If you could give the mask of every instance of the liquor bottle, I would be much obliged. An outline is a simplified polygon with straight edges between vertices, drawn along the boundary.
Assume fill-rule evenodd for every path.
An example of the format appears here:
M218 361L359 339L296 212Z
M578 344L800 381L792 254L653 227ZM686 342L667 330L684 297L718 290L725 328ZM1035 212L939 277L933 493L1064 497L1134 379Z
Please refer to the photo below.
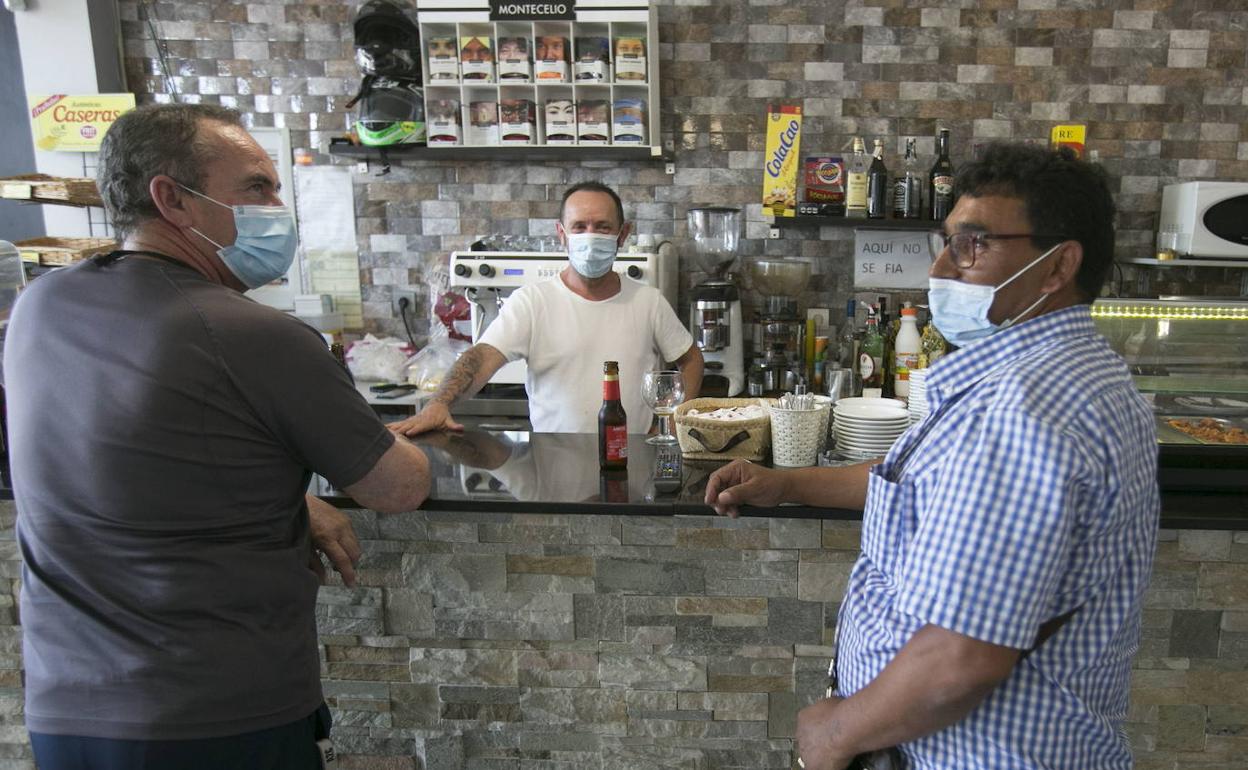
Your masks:
M882 390L884 381L883 350L883 338L878 329L878 320L873 313L867 317L867 328L861 344L861 350L859 356L859 372L864 390L871 388Z
M918 219L922 218L922 194L923 182L916 151L915 138L907 138L906 149L902 172L896 179L894 186L894 201L893 218Z
M868 172L868 218L882 218L886 215L888 184L888 174L883 159L883 142L879 139L874 139L873 156Z
M856 302L852 298L847 300L846 313L846 318L838 339L839 351L838 362L842 368L853 370L857 369L859 339L856 328L856 318L855 314Z
M627 416L621 402L618 366L617 361L605 361L603 368L603 404L598 415L600 468L611 469L627 469L628 449Z
M888 309L888 296L879 296L877 328L883 340L883 353L882 357L883 381L881 386L885 397L893 397L893 344L895 336L894 320Z
M867 217L868 195L868 176L871 159L865 152L865 146L861 137L855 137L853 144L853 152L847 162L846 212L846 216L850 218L863 218Z
M939 223L945 219L953 207L953 180L954 170L949 155L949 129L943 128L939 130L937 149L938 156L929 174L930 219Z
M933 323L929 322L924 328L921 334L921 353L926 357L928 365L932 365L947 353L947 342Z

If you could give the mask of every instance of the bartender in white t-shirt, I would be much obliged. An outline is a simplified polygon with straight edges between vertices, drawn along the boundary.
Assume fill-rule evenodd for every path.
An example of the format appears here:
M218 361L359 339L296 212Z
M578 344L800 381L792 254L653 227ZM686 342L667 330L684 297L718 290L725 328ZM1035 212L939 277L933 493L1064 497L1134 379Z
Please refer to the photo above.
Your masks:
M569 266L554 278L515 290L477 344L461 355L429 402L417 415L389 426L395 432L410 436L436 429L462 430L450 415L454 402L475 395L505 363L526 360L530 421L535 432L596 433L597 417L602 401L602 362L609 360L619 361L622 398L631 433L647 433L654 415L640 397L642 375L673 360L681 372L686 398L695 397L700 390L704 360L691 335L657 289L624 279L611 269L618 249L630 233L619 196L606 185L588 181L569 188L563 195L557 232L569 255Z

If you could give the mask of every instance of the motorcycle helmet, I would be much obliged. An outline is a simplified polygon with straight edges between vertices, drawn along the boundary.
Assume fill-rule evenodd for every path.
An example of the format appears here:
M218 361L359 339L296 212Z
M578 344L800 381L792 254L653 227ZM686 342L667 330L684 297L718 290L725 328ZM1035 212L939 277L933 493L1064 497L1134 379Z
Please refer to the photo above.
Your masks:
M413 20L414 12L409 0L367 0L357 11L354 22L355 60L364 75L400 77L419 79L421 74L419 30Z
M426 140L426 125L423 89L414 81L382 77L365 76L369 82L358 98L359 102L356 131L360 144L367 146L385 147L403 144L424 144Z

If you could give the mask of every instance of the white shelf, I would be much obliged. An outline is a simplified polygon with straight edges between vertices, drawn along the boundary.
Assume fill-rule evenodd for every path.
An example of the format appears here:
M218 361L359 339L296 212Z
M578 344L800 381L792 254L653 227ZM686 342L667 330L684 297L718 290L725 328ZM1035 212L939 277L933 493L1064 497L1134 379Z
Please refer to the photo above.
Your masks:
M1118 259L1118 263L1164 267L1210 267L1248 269L1248 259L1228 259L1189 257L1177 257L1169 260L1160 260L1153 258L1126 258Z

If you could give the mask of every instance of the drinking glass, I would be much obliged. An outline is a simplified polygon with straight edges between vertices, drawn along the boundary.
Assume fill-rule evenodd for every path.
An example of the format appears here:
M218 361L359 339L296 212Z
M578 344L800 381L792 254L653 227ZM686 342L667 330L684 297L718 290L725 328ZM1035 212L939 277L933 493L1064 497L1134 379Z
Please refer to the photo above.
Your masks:
M646 439L646 443L654 445L669 445L677 442L677 438L669 430L669 418L684 398L683 383L679 370L648 371L643 375L642 394L643 400L660 419L660 433Z

